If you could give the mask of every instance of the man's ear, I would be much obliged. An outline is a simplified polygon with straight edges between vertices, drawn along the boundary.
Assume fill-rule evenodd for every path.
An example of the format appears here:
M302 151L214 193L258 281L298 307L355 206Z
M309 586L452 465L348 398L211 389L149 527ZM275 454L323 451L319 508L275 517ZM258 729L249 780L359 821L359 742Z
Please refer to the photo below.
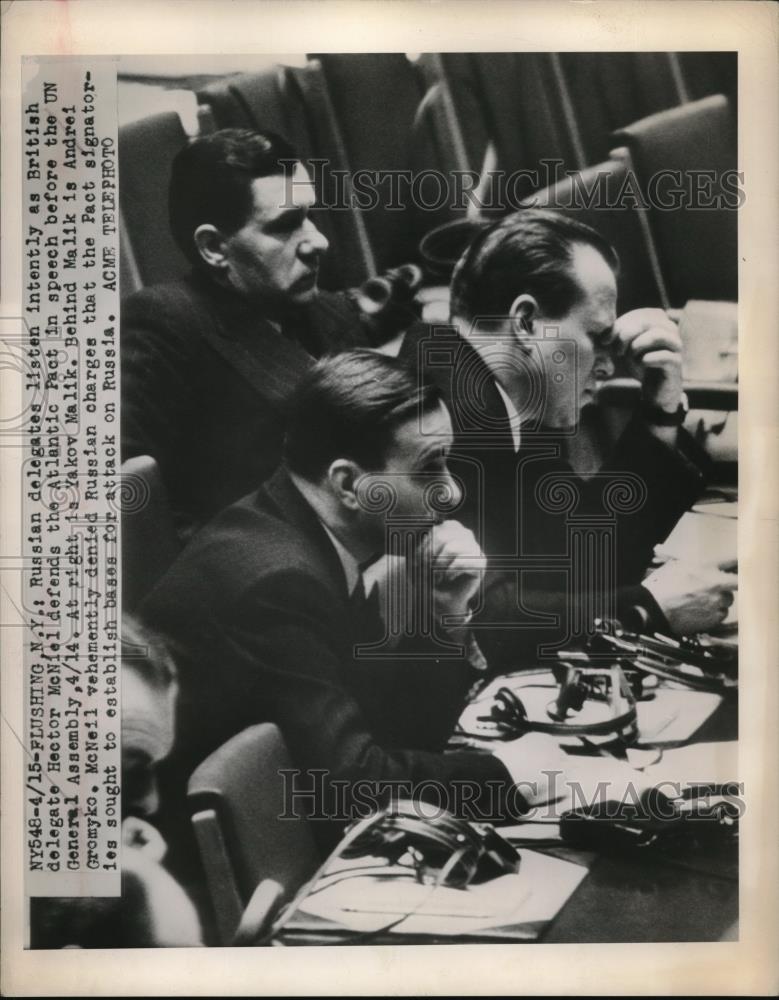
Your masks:
M342 505L349 510L356 511L360 509L361 504L357 495L357 483L363 472L355 462L347 459L335 459L327 470L326 477L333 493Z
M193 235L194 242L201 257L209 267L222 271L226 270L228 263L225 251L225 238L219 229L211 224L202 224L195 231Z
M531 294L523 293L516 297L509 308L509 316L514 330L517 335L526 336L533 334L533 324L540 314L539 306L536 299Z

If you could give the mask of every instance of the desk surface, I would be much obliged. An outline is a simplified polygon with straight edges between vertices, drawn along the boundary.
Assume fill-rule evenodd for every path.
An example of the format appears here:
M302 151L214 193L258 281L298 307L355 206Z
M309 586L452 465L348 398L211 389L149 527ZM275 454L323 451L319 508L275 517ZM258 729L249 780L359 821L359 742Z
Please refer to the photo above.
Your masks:
M691 858L676 862L648 857L618 858L601 856L592 860L587 876L557 916L539 937L543 942L612 942L713 941L733 938L738 919L738 873L732 859L709 857ZM734 504L713 504L709 508L701 506L681 521L676 533L678 544L689 543L691 534L708 531L707 546L716 540L719 546L715 559L735 556L736 519L729 519L736 509ZM709 743L738 739L738 718L737 701L724 702L693 736L689 743Z
M700 856L671 861L650 856L617 858L601 856L593 861L586 878L539 939L548 943L574 942L583 943L606 942L716 941L731 936L738 919L738 873L731 857ZM710 742L738 739L737 704L733 701L723 703L689 742Z
M699 942L737 939L739 891L737 862L731 850L727 855L701 854L673 859L635 851L618 856L575 850L560 844L545 846L531 842L527 846L586 866L589 872L553 920L541 930L536 940L545 943L588 943ZM701 744L738 739L738 708L736 698L725 700L687 742ZM350 935L307 917L298 931L293 920L283 938L284 944L311 945L348 942ZM504 933L494 930L482 935L457 938L387 934L369 937L365 942L395 944L409 943L446 944L469 942L520 942L507 927ZM678 533L685 542L691 529L709 531L735 545L735 519L724 526L700 513L690 514ZM715 505L707 513L730 517L735 508ZM701 519L707 522L701 530Z
M644 859L640 862L625 858L600 857L594 863L583 882L539 939L546 943L720 941L738 919L738 878L698 871L652 859Z
M588 867L587 875L551 922L541 929L537 941L545 943L601 943L682 942L732 940L737 936L739 886L736 860L731 852L718 856L712 853L672 858L634 851L620 856L577 850L558 843L551 847L529 842L527 846ZM302 920L293 920L282 937L285 945L316 945L342 943L402 944L407 943L443 944L464 943L524 943L510 927L464 937L385 934L360 937L306 915ZM737 706L735 700L723 702L689 742L710 743L737 739Z

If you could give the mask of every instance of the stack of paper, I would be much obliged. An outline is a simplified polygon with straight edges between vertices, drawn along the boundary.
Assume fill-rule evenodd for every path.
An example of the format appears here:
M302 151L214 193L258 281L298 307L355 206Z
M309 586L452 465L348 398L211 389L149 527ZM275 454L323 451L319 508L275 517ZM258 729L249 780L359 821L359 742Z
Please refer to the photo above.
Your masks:
M460 889L421 884L409 878L388 878L366 874L337 881L329 887L308 897L300 907L300 912L333 921L352 931L371 933L385 929L394 934L449 936L470 935L494 928L512 927L517 937L536 938L540 927L556 915L587 873L586 867L524 849L519 872L498 877L482 884Z

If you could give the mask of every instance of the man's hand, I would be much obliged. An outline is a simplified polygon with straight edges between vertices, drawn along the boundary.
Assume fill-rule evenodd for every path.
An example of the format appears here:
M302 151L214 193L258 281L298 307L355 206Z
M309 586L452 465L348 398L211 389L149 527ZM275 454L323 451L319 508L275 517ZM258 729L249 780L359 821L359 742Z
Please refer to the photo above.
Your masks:
M449 520L433 527L417 553L417 560L429 558L433 572L433 607L438 622L445 616L469 616L470 602L478 590L486 565L486 558L472 532L456 521Z
M646 402L670 413L676 412L682 399L682 343L676 326L661 309L645 308L631 311L618 318L614 326L611 347L615 355L625 356L631 374L642 381L643 396Z
M671 561L655 571L643 581L643 585L652 595L665 615L674 634L687 635L698 633L719 625L724 621L734 600L734 592L739 585L736 573L724 571L733 568L733 563L722 564L718 567L692 566L681 562Z

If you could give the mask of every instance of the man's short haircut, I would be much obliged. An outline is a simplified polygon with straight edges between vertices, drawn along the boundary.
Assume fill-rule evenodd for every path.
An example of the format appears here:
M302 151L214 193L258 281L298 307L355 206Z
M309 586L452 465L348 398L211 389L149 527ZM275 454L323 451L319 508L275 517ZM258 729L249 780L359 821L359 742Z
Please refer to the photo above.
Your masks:
M543 314L550 319L560 319L569 313L584 296L572 273L572 256L574 247L582 244L591 246L601 254L616 275L620 266L617 255L609 242L592 228L559 211L527 208L520 210L481 232L470 245L456 266L451 283L451 316L470 321L488 317L506 317L515 298L521 294L530 294L536 299Z
M245 224L253 208L251 185L255 178L292 173L299 156L285 139L272 132L259 132L247 129L230 128L197 138L180 151L173 160L169 190L169 216L171 231L178 245L190 261L196 264L202 262L192 236L199 225L210 224L230 236Z
M367 350L354 350L323 359L304 377L292 399L288 415L284 454L286 465L293 472L312 482L317 482L336 458L352 459L367 471L376 471L383 466L395 429L404 422L436 407L443 400L437 386L421 379L412 369L398 359Z

